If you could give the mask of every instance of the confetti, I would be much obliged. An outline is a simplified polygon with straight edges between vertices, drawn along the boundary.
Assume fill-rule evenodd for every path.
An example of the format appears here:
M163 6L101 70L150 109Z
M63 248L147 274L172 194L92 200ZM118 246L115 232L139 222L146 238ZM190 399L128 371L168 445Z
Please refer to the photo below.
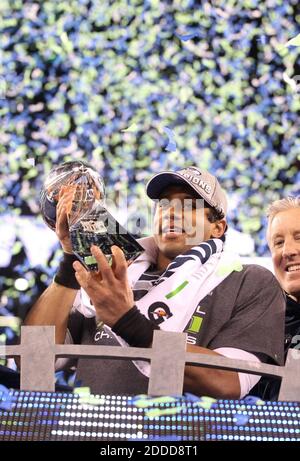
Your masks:
M135 123L133 123L133 124L128 127L128 128L121 130L123 132L136 132L138 129L139 128L137 124Z
M13 407L13 397L11 392L4 386L0 384L0 410L10 411Z
M266 403L258 397L254 396L248 396L243 399L243 401L244 403L252 405L262 406Z
M88 387L76 387L78 388L74 388L73 393L79 395L79 403L83 405L97 406L105 403L105 399L102 398L98 395L92 395L90 392L90 388Z
M150 419L156 418L161 416L172 415L179 413L182 409L183 407L181 406L177 406L179 407L168 408L164 409L156 408L148 410L145 411L145 416L149 418Z
M298 34L298 35L290 40L286 43L286 46L300 46L300 34Z
M204 397L200 397L198 402L196 404L202 408L206 409L210 409L214 407L217 401L216 399L206 396L202 396Z
M253 253L257 256L267 256L265 205L284 195L300 195L299 138L299 23L292 0L283 1L257 2L254 7L237 7L237 3L229 0L218 7L209 2L199 6L197 2L186 0L171 2L128 2L122 0L38 2L38 6L29 0L1 3L1 47L2 55L0 73L0 160L1 170L0 193L1 234L6 236L0 244L0 316L19 316L20 305L24 313L52 281L62 253L54 233L48 233L39 216L38 195L45 175L53 165L69 160L83 159L93 164L102 175L113 202L126 190L129 204L128 216L145 211L145 185L152 174L195 164L216 174L229 197L228 226L252 237L255 244ZM8 344L13 344L18 333L8 327L0 327L0 333ZM29 287L24 291L16 290L15 281L19 279L26 279ZM150 223L143 230L145 235L151 231Z
M135 398L134 401L134 405L140 408L144 408L152 406L156 404L172 403L177 401L175 397L164 396L160 397L152 398L146 395L144 396L140 396Z
M33 158L28 158L28 160L27 158L28 162L31 166L35 166L35 159Z
M201 37L200 32L194 31L196 32L193 32L189 34L175 34L180 40L184 41L184 42L192 39L196 37Z
M246 424L249 420L249 415L239 414L238 413L234 416L233 421L237 426L242 426Z
M11 316L12 317L4 316L2 317L0 317L0 327L10 327L13 331L18 332L19 332L21 323L21 319L19 317L15 317Z
M170 151L171 152L176 151L177 147L176 148L175 136L173 131L167 127L164 127L163 129L167 135L168 137L168 144L165 149L166 151Z
M261 43L262 45L266 45L267 41L267 37L264 35L260 36L258 39L257 37L257 41Z
M231 273L231 272L235 271L239 272L243 270L243 266L240 260L236 260L234 261L226 263L226 261L222 266L220 265L218 269L217 274L219 276L226 276L226 275Z
M190 393L185 392L184 395L189 401L195 402L199 402L201 399L201 397L195 395Z

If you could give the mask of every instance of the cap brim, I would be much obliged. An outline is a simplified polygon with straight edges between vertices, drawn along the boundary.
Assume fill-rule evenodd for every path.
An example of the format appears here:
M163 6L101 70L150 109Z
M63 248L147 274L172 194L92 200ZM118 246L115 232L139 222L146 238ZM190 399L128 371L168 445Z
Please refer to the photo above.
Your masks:
M154 176L148 183L146 187L146 192L149 198L154 199L159 199L163 190L172 185L187 185L190 189L195 191L200 198L200 195L198 190L194 188L191 184L180 175L176 173L166 172L162 172Z

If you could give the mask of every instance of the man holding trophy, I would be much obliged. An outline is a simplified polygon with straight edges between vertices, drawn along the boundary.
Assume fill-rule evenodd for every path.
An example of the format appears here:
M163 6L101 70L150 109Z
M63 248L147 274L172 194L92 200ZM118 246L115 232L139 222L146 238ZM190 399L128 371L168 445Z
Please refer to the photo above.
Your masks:
M156 174L146 185L147 195L156 202L154 235L136 240L113 218L105 207L103 182L95 170L83 162L75 161L66 163L53 169L45 183L41 196L41 210L46 223L57 233L64 255L53 282L41 296L25 318L25 325L56 325L56 343L91 344L142 347L151 347L154 329L187 332L187 351L214 355L218 354L239 360L283 364L284 298L278 283L268 270L256 265L242 266L236 256L227 252L225 247L226 216L227 206L226 197L216 177L205 171L192 166L176 172L169 171ZM150 366L147 362L109 359L80 359L76 361L77 378L94 393L133 394L146 393ZM259 376L249 374L191 366L185 366L184 390L199 395L205 395L217 398L240 398L249 393L259 380ZM57 367L67 367L72 364L70 360L57 359Z

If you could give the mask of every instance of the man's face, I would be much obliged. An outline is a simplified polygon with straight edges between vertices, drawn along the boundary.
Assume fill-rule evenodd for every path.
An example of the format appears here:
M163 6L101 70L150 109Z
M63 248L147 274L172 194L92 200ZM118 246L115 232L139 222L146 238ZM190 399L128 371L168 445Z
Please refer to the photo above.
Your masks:
M268 239L276 276L283 289L289 294L293 296L299 303L300 299L300 208L293 208L276 214L269 227Z
M203 200L196 196L188 186L180 185L168 186L162 193L156 209L154 221L155 228L154 237L160 252L167 258L171 260L188 249L212 237L219 237L224 233L225 225L225 219L221 231L216 229L218 224L209 222L208 217L210 210L207 208L203 208Z

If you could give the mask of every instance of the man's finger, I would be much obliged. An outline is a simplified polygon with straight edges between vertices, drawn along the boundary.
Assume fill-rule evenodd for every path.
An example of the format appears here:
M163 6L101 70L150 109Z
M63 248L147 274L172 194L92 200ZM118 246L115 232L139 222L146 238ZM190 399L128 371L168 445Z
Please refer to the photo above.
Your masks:
M88 279L89 273L82 265L79 261L75 261L73 264L73 268L75 269L75 275L78 282L82 288L86 288L88 284Z
M58 203L64 201L62 200L68 199L74 195L74 187L71 187L71 186L68 188L64 186L60 189L58 196Z
M119 247L115 245L111 247L112 255L113 253L114 265L114 273L116 277L120 280L121 280L126 276L127 272L127 262L124 253Z
M105 256L101 250L101 249L94 245L92 245L91 248L91 252L92 254L95 258L97 262L98 266L98 270L102 277L102 279L110 283L113 281L113 272Z
M59 206L60 204L65 207L66 207L68 213L70 213L72 206L74 198L74 193L72 192L66 192L66 194L62 197L58 203Z
M59 210L57 210L56 229L57 230L59 234L64 233L68 231L68 222L67 215L65 207L63 207Z

